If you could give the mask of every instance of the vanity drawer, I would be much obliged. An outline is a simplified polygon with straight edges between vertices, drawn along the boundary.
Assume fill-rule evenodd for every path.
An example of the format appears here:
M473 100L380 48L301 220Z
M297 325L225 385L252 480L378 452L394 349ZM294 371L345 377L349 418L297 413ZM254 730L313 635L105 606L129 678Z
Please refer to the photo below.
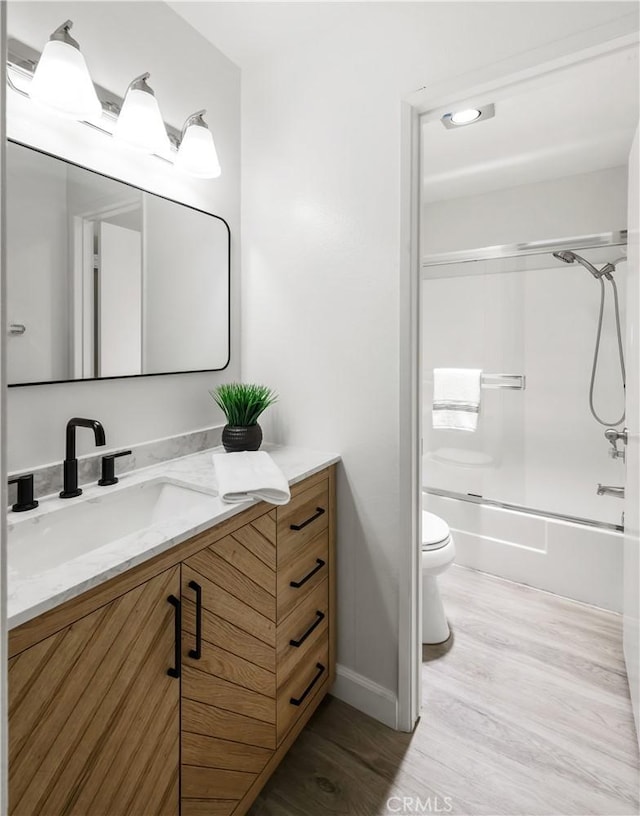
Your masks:
M328 581L326 577L295 609L277 628L277 681L278 687L282 686L296 669L321 640L326 637L328 626Z
M328 662L329 650L328 634L325 632L320 641L307 655L305 660L297 666L290 678L282 685L278 692L277 707L277 740L279 744L282 739L318 693L326 684L329 674L329 666Z
M323 480L294 496L288 504L277 509L277 530L278 566L294 557L311 541L316 538L319 532L328 528L329 518L329 489L327 480Z
M277 620L281 621L288 615L320 584L324 581L328 574L328 563L329 541L328 531L326 528L305 545L303 549L288 561L283 563L279 560L277 579Z

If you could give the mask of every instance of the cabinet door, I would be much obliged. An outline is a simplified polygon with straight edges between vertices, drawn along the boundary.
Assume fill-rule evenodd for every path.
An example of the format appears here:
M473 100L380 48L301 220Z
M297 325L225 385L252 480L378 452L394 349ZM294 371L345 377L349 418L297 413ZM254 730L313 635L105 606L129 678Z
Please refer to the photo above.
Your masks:
M276 560L275 513L269 513L189 558L182 566L183 635L182 688L182 816L204 813L224 816L232 813L272 756L276 745L276 689L275 658L276 636Z
M136 814L175 816L179 813L179 680L166 674L175 660L175 608L167 601L170 595L179 596L179 567L174 567L13 657L9 663L9 811L12 816L88 816L130 816Z

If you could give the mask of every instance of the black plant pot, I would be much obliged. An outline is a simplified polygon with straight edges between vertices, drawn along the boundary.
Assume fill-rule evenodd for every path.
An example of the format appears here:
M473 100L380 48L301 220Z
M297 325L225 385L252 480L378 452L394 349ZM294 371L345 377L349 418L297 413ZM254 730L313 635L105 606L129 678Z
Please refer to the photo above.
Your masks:
M222 433L222 444L227 452L254 451L259 450L263 437L260 425L256 423L255 425L247 426L233 426L228 424L224 426Z

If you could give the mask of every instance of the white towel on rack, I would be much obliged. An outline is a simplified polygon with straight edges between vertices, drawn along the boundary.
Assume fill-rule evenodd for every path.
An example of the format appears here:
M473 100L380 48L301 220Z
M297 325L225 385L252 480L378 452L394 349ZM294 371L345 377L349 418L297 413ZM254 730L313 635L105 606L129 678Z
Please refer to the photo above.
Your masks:
M435 368L434 373L434 383L432 412L434 429L447 429L473 432L477 430L480 408L482 369Z
M229 503L237 503L256 499L279 505L287 504L290 500L290 491L287 479L268 453L261 451L245 451L230 453L214 453L212 456L217 478L219 495L222 501Z

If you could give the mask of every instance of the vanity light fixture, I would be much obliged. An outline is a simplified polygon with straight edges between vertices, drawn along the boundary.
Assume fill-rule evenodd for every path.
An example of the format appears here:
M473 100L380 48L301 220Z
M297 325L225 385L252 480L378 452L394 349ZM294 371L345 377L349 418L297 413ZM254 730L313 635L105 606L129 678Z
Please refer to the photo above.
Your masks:
M29 90L29 96L35 101L66 116L76 119L92 120L101 117L102 107L93 84L84 58L79 48L79 44L69 33L73 24L71 20L67 20L52 33L37 64Z
M467 126L483 120L489 119L495 116L495 104L488 104L482 107L466 108L444 114L441 118L442 124L448 129L454 129Z
M169 157L171 146L154 92L151 87L147 84L150 74L146 72L133 80L128 87L116 124L113 135L117 139L136 149L149 153L153 153L163 157Z
M207 179L219 177L221 170L212 134L203 118L205 111L200 111L188 117L181 131L164 122L154 92L147 82L151 74L145 73L133 80L128 87L124 100L103 87L92 82L85 62L77 43L69 33L73 23L69 19L53 32L42 53L13 38L8 38L6 79L8 87L22 97L30 98L143 152L154 154L192 176Z
M192 176L202 178L216 178L220 176L221 170L212 132L203 118L207 110L201 110L188 117L182 129L181 140L175 163L177 168Z

